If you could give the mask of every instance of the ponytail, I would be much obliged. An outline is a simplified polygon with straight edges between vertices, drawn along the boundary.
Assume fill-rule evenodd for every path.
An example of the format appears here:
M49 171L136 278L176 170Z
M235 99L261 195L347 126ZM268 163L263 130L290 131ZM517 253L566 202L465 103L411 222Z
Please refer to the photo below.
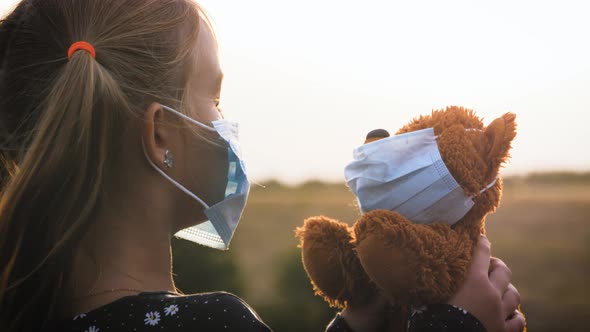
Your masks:
M0 157L2 163L0 195L0 331L30 331L42 329L52 319L60 315L65 302L64 291L74 254L82 237L86 234L100 206L106 190L105 185L115 170L116 151L126 123L141 112L148 98L179 100L183 85L181 63L188 63L189 47L182 44L195 39L199 9L188 1L156 0L23 0L13 13L0 22ZM77 51L67 57L68 46L80 40L86 40L96 47L96 60L88 51ZM192 35L181 40L178 26L184 22L192 22ZM150 49L145 39L163 42L161 48ZM89 17L74 17L85 12Z
M2 315L6 314L17 324L34 321L27 317L22 317L24 313L37 319L54 315L55 304L61 302L59 296L67 276L64 270L54 268L63 265L72 259L71 254L98 204L105 173L105 165L109 164L109 140L114 138L112 133L119 132L110 125L122 122L114 119L115 109L125 104L125 98L112 79L88 53L78 51L57 75L40 111L41 116L29 139L31 143L17 169L4 190L0 204L0 248L1 262L10 262L4 269L0 281L5 292L0 293L2 303L12 303L12 308L2 308ZM40 307L39 302L46 302ZM34 313L27 309L34 308Z

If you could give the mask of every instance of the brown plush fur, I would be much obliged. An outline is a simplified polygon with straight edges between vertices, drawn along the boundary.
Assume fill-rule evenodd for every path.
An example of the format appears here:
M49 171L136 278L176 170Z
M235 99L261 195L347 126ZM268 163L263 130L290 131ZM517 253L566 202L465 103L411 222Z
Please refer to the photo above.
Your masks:
M499 169L508 159L512 141L516 134L515 114L506 113L485 128L481 119L471 110L455 106L451 106L417 118L398 130L398 134L429 128L434 128L440 153L448 169L467 194L474 197L475 205L464 217L452 226L442 224L416 225L394 211L378 210L365 213L351 228L343 223L323 217L311 217L296 231L302 249L303 263L317 293L323 296L331 304L339 307L361 305L373 298L377 289L381 289L406 313L410 305L447 302L460 285L469 266L474 246L480 233L485 233L485 217L499 206L503 182L499 179L492 187L480 195L480 191L497 178Z
M372 298L376 291L375 287L364 272L359 260L353 249L354 235L345 224L322 216L305 219L303 227L296 229L296 235L301 238L300 248L302 248L303 266L313 282L314 289L318 295L323 296L331 306L342 308L346 305L362 305Z

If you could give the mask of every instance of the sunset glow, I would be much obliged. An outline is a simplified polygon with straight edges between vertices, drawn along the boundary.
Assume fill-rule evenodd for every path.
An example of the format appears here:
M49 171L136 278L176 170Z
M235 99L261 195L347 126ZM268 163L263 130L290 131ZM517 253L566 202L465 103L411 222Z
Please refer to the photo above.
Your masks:
M293 2L263 0L243 1L204 0L200 2L210 14L219 40L221 61L225 76L221 104L227 116L241 123L243 145L251 175L256 182L272 178L288 182L316 179L343 181L343 167L350 160L353 148L362 142L366 133L376 127L394 131L415 116L449 105L459 105L474 109L488 122L508 111L516 113L519 126L510 164L504 170L504 174L518 174L542 170L590 170L588 127L590 120L590 45L588 39L590 6L584 1L505 1L485 2L463 1L416 1L408 2L368 1L363 2L302 0ZM16 1L1 0L0 12L5 13Z

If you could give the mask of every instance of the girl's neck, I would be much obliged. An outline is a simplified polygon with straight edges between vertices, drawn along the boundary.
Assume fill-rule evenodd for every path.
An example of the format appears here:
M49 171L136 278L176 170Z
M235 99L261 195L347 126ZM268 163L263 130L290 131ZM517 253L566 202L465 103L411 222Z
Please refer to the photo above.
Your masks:
M86 312L112 302L124 296L135 295L141 292L166 291L175 292L176 288L172 277L172 256L170 243L171 237L168 226L161 222L165 217L153 212L159 209L147 211L128 213L131 206L127 204L126 209L109 208L98 216L80 243L79 249L75 251L68 283L66 287L65 302L71 304L72 308L63 308L68 315Z

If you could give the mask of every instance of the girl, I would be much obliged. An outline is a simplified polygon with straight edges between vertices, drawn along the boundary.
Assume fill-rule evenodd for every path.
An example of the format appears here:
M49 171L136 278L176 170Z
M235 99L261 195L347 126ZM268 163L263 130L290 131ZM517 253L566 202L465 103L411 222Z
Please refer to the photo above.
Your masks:
M227 248L245 204L249 187L237 140L237 125L225 120L218 106L222 77L215 38L202 10L190 0L23 0L0 24L0 130L3 185L0 200L0 331L146 331L156 329L170 331L271 331L240 298L224 292L185 296L178 293L171 276L170 237L176 233L189 240L220 249ZM490 269L489 243L483 238L466 283L450 303L462 309L442 304L444 310L427 308L427 313L450 312L444 317L412 318L412 329L419 330L433 321L438 328L455 322L475 331L483 325L490 331L518 331L524 320L513 312L519 302L518 293L510 283L509 269L500 261L493 260ZM387 300L379 297L369 307L343 310L327 329L331 331L376 331L383 327Z

